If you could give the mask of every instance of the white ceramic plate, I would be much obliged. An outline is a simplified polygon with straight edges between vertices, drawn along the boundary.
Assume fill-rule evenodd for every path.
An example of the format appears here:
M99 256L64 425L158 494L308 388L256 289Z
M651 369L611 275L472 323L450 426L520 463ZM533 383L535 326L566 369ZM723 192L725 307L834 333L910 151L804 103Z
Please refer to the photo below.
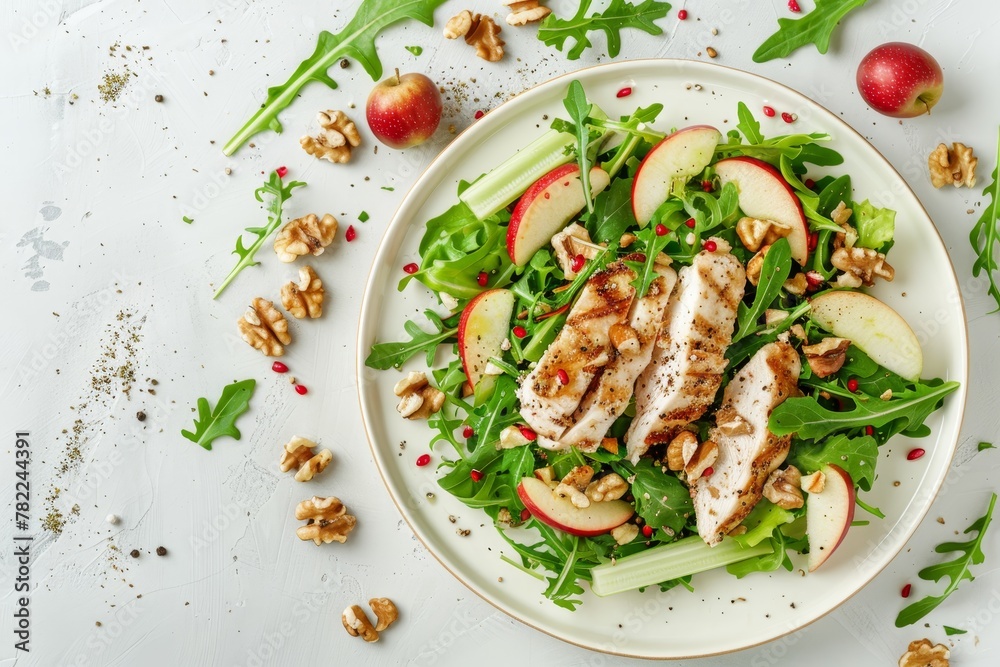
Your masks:
M518 620L565 641L600 651L649 658L679 658L711 655L749 647L785 635L825 615L863 587L898 553L926 513L941 484L952 459L963 414L968 365L967 331L955 274L939 235L917 199L891 165L851 127L802 95L769 80L743 72L693 61L647 60L601 65L539 85L488 114L455 140L434 161L402 202L379 248L364 297L359 334L358 380L363 416L376 464L396 504L417 536L450 572L484 599ZM657 101L666 105L656 125L660 130L707 122L725 132L735 126L737 102L743 100L760 120L765 137L795 131L829 133L834 139L830 145L845 156L845 164L835 169L851 174L856 197L898 210L896 242L889 258L896 269L896 281L880 284L874 293L900 312L919 335L925 356L924 376L960 381L963 385L928 422L934 434L917 442L899 437L882 448L875 488L863 498L884 511L888 518L853 528L837 552L820 570L807 576L782 570L738 580L722 571L696 575L694 594L685 590L633 592L601 599L588 593L575 613L559 608L541 597L545 584L501 561L501 552L517 559L497 534L485 514L468 508L435 486L435 466L417 467L414 460L427 449L430 433L425 423L402 420L395 411L392 387L400 375L395 371L376 372L364 367L363 360L374 341L404 340L403 323L436 303L427 290L414 280L402 294L395 289L405 263L420 260L415 251L426 221L455 203L457 181L472 178L496 165L547 129L549 119L564 113L561 100L572 77L582 80L589 97L614 117ZM799 116L794 125L762 116L764 103ZM906 452L918 443L928 454L915 462L906 461ZM615 93L626 85L633 89L632 95L618 100ZM405 369L422 368L423 358L413 358ZM468 537L457 536L456 527L472 529Z

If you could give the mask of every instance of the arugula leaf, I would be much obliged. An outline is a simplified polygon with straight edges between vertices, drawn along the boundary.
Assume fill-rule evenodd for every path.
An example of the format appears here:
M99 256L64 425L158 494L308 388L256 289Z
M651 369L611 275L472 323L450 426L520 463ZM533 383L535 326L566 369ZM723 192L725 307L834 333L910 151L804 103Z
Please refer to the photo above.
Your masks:
M627 229L637 224L632 208L631 199L632 178L619 178L612 181L610 187L598 194L595 201L594 214L588 218L587 224L592 240L596 243L609 242L618 243Z
M964 542L945 542L934 548L937 553L962 552L955 559L924 568L917 574L921 579L936 582L947 576L950 582L940 596L929 596L909 605L900 611L895 622L896 627L903 627L915 623L939 606L958 586L962 580L974 581L974 577L970 571L970 566L981 564L986 559L981 547L984 537L992 519L992 515L997 499L997 494L993 492L985 515L981 517L966 529L963 533L978 532L976 537Z
M766 40L755 52L752 58L754 62L761 63L777 58L785 58L797 49L809 43L813 43L821 54L827 53L832 33L844 16L853 10L866 4L867 0L816 0L814 9L798 19L778 18L779 29Z
M589 212L594 210L594 204L591 193L589 145L590 133L587 123L587 118L591 110L591 104L587 101L586 94L582 85L579 80L574 80L570 83L566 98L562 101L574 125L574 131L577 143L576 151L584 197Z
M302 88L311 81L318 81L335 90L339 85L328 75L327 69L341 59L347 57L357 60L374 81L382 77L382 65L375 48L375 38L388 26L408 17L433 27L433 11L445 0L362 0L353 19L336 35L324 30L320 34L313 54L301 62L285 83L268 89L266 99L260 108L226 144L223 149L224 155L231 155L251 137L265 130L282 132L282 125L276 116L297 98Z
M538 39L548 46L553 46L562 52L568 38L575 41L567 53L567 58L572 61L578 59L586 49L593 46L587 35L588 32L600 30L606 33L608 53L614 59L621 50L621 30L629 27L641 30L651 35L660 35L664 31L653 22L665 17L671 8L670 4L656 0L647 0L636 6L624 0L612 0L604 12L595 12L588 17L587 13L592 5L592 0L581 0L576 14L568 19L560 19L554 13L546 17L539 26Z
M769 422L769 430L776 435L796 434L799 438L817 440L837 432L870 425L877 428L899 421L906 425L902 433L914 432L938 406L943 399L959 387L959 383L951 381L939 384L917 383L912 388L894 394L892 399L886 401L868 398L856 398L854 407L848 410L836 411L823 407L814 397L796 397L786 400L772 412Z
M660 466L647 459L642 459L634 465L625 460L611 464L613 469L624 478L632 480L632 493L635 499L636 512L654 529L665 527L677 534L682 531L693 511L692 501L688 490L675 475L663 472Z
M634 270L637 276L631 283L636 289L635 298L640 298L646 295L653 281L660 275L656 270L656 263L657 257L666 247L669 241L669 235L665 234L661 236L656 234L655 225L650 225L636 233L637 241L635 245L639 248L640 242L643 249L644 258L642 262L626 260L625 265Z
M997 156L997 165L992 174L993 182L983 190L983 195L989 197L990 201L984 208L982 214L970 232L970 242L977 254L977 258L973 265L972 272L974 277L978 277L982 271L986 270L989 281L988 294L994 297L998 307L993 312L1000 311L1000 289L997 285L995 275L998 265L995 255L1000 236L1000 231L997 226L1000 221L1000 135L998 135Z
M945 625L943 628L946 635L949 636L966 634L969 631L962 629L956 628L949 626Z
M425 310L425 316L431 321L434 331L425 333L416 323L408 320L404 324L404 330L411 335L410 341L381 343L373 344L369 355L365 361L365 365L371 368L382 370L401 367L409 358L423 351L426 355L428 365L432 365L437 347L447 342L456 336L459 313L444 320L432 310Z
M855 486L865 491L870 491L875 478L875 469L878 457L878 444L872 436L850 437L844 434L837 434L816 443L796 441L789 453L789 462L805 473L819 470L825 463L833 463L844 469L850 476Z
M760 124L754 117L744 102L740 101L738 104L738 123L736 127L750 144L759 144L763 142L764 138L760 129Z
M867 200L855 205L853 212L855 226L858 232L858 238L857 245L868 248L877 249L893 239L895 227L895 211L888 208L877 208Z
M282 224L283 207L287 200L291 198L293 189L305 185L304 181L291 181L286 186L276 172L272 172L268 181L254 192L254 196L258 202L263 202L263 195L269 195L273 197L267 207L269 214L267 224L263 226L246 228L246 232L257 236L256 240L248 247L244 246L242 233L237 239L234 252L239 258L235 266L230 272L215 293L213 299L217 298L242 270L260 264L255 259L255 253L262 247L264 243Z
M210 409L210 404L206 398L199 398L197 402L198 416L195 420L195 431L181 430L182 436L207 450L212 450L212 441L223 436L229 436L237 440L241 439L241 434L235 424L237 418L249 408L249 402L255 388L255 380L250 379L230 384L223 388L221 395L214 409Z
M732 342L737 342L758 329L757 321L770 306L778 296L791 271L792 266L791 261L790 246L786 238L781 238L772 244L765 255L755 296L751 305L747 306L745 302L740 302L738 309L738 327Z
M852 187L851 180L849 175L844 175L833 180L822 189L819 193L819 202L816 210L823 216L829 217L832 212L842 200L849 208L852 204Z

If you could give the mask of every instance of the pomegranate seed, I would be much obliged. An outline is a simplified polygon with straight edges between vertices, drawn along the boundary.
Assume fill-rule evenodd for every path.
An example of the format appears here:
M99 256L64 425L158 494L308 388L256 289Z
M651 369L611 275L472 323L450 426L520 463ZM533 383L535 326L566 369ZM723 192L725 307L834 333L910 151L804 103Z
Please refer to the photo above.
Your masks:
M300 395L306 395L308 392L308 388L303 385L298 384L294 385L294 390Z
M790 124L790 123L794 122L795 118L793 114L786 112L782 112L781 117L783 121Z
M689 228L695 228L696 224L696 221L692 218L690 218L685 221L685 225Z
M283 178L287 175L288 171L287 167L283 166L280 166L275 170L277 175L280 177L278 178Z
M802 12L799 5L798 6L797 0L788 0L788 8L791 12L796 13Z
M519 430L522 436L527 440L532 441L537 438L537 434L533 430L526 426L520 426Z
M477 282L479 286L484 287L488 284L488 275L485 271L481 271L477 277Z
M419 270L419 266L415 263L409 263L404 266L403 269L404 272L411 275L415 273Z
M664 224L660 223L656 225L654 232L658 236L666 236L669 232L669 230Z
M816 288L823 284L825 278L819 272L815 271L807 271L805 275L808 285L812 288Z
M908 452L907 456L907 460L913 461L922 458L926 452L921 448L914 448Z
M852 377L847 382L847 388L851 393L857 392L859 387L859 383L857 379Z
M818 232L813 232L809 234L807 246L810 252L815 250L818 244Z
M617 92L616 97L623 98L632 95L632 87L623 87Z
M711 476L714 472L714 468L712 467L708 467L703 471L702 476L702 477L706 478Z
M483 476L484 476L482 472L476 469L472 469L470 472L470 477L474 482L478 482L482 480Z
M425 453L419 456L416 460L416 465L419 467L423 467L429 464L431 460L431 456Z
M474 430L468 425L463 428L462 434L464 438L468 439L474 436Z
M911 589L911 584L906 583L901 590L901 597L906 598L910 597Z
M563 369L558 369L556 374L558 382L562 385L565 385L569 383L569 377L567 371Z
M356 239L357 234L352 224L347 229L345 233L345 238L347 242L351 242Z
M577 254L573 259L571 265L571 269L574 273L578 273L584 266L586 262L586 258L581 254Z
M875 432L875 430L873 426L869 425L865 427L865 434L868 436L873 436Z
M289 370L286 364L279 361L275 361L272 365L272 371L279 373L285 373Z
M654 532L653 528L647 524L642 527L642 533L644 537L648 538L652 536Z
M526 508L521 511L520 518L520 520L523 522L528 520L531 516L531 515L530 511Z
M481 110L477 110L474 114L474 118L477 120L483 117L486 114Z
M683 9L681 9L678 13L678 19L682 21L687 19L688 18L688 14L687 10Z
M815 181L811 178L807 178L804 183L804 184L807 188L811 190L814 189L815 185Z
M763 108L763 112L765 116L770 117L774 117L776 113L774 108L770 106L765 105Z
M527 331L524 327L520 326L515 326L512 331L515 337L522 339L527 335Z
M710 192L714 191L714 186L711 180L706 179L702 181L702 188L704 192Z
M704 249L710 253L714 253L717 249L717 242L709 240L704 243Z

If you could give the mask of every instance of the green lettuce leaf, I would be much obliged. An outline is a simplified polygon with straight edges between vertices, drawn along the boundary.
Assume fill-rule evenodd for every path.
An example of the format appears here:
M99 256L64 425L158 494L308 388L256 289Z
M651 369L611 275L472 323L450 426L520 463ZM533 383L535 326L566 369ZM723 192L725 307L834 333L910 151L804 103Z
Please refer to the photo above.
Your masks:
M867 200L855 205L853 212L854 222L859 236L857 244L863 247L875 249L881 248L885 244L892 241L894 235L896 211L888 208L877 208Z

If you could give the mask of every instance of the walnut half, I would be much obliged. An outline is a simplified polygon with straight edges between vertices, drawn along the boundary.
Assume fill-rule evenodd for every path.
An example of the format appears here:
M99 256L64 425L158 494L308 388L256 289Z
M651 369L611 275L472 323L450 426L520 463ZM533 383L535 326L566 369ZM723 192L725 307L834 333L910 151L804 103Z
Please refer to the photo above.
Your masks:
M307 318L317 318L321 316L325 292L322 281L310 266L304 266L299 269L299 281L286 283L281 290L281 297L284 308L293 316L298 319Z
M338 498L330 496L326 498L316 497L300 502L295 510L295 517L299 520L308 520L308 524L298 528L296 534L302 540L312 540L317 545L336 541L342 543L346 542L347 537L356 525L356 518L352 515L347 514L346 508Z
M784 509L795 509L803 506L804 500L800 488L801 472L794 466L789 465L786 469L775 469L768 478L763 488L763 495L767 500Z
M316 137L305 135L300 138L300 144L305 151L316 158L342 164L350 161L353 149L361 145L361 138L354 123L342 111L330 110L318 112L317 119L321 129Z
M449 39L464 37L467 44L475 47L477 56L490 62L496 62L502 59L504 52L503 47L505 43L499 36L501 29L490 17L472 13L468 10L464 10L447 22L444 31L444 36Z
M932 645L929 639L924 638L910 643L906 652L899 658L898 667L949 667L950 650L942 644Z
M244 341L267 356L282 356L284 352L284 345L291 344L291 336L288 330L288 324L281 312L276 309L271 301L258 297L252 300L250 307L238 321L238 328Z
M281 262L292 262L300 256L311 254L315 256L321 255L327 246L331 244L338 230L338 223L334 216L327 214L320 219L314 213L306 216L292 220L285 224L276 236L273 247Z
M836 249L832 254L830 260L832 265L845 273L838 277L838 286L858 287L862 285L870 287L874 285L876 276L891 282L894 278L894 268L887 263L885 255L873 249L855 246L851 248L844 247ZM841 278L847 279L842 282Z
M973 149L955 141L950 149L943 143L939 144L930 155L928 159L928 164L931 181L934 188L939 188L950 183L956 187L974 187L976 182L975 172L979 160L973 156Z
M503 0L502 4L510 8L511 12L506 18L507 24L513 26L522 26L532 22L540 21L550 14L551 10L547 7L540 5L538 0Z
M317 453L313 451L318 445L310 439L294 436L285 446L279 464L281 471L286 472L296 468L295 480L302 482L310 481L317 474L323 471L332 460L332 452L326 448Z
M846 361L846 353L851 343L848 339L833 337L826 337L816 344L812 345L803 345L802 350L813 374L820 378L824 378L839 371Z
M401 399L396 410L404 417L408 419L425 419L440 410L444 404L445 396L439 389L430 385L424 372L413 371L394 385L394 393Z

